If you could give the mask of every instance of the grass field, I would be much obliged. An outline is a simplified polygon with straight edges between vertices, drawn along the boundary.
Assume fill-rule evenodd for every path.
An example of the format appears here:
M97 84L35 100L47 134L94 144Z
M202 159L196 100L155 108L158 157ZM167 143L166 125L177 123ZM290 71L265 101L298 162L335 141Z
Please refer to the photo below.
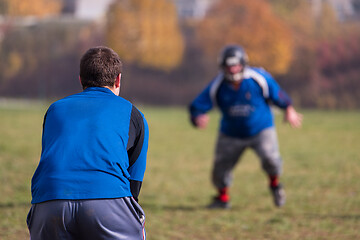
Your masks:
M148 240L212 239L218 240L259 239L275 240L304 239L360 239L360 112L330 111L303 111L305 119L302 130L293 129L282 123L281 114L276 115L277 126L281 151L284 161L284 173L282 180L286 187L288 203L281 209L276 209L273 205L267 185L267 180L255 155L250 151L246 152L234 173L234 183L231 190L233 208L229 210L208 210L204 207L215 193L210 183L210 172L217 125L218 115L215 111L211 116L211 124L207 130L196 130L190 126L185 108L170 108L140 107L148 119L150 130L150 138L147 170L140 196L140 203L147 214L146 225ZM39 159L41 148L41 136L42 118L48 104L24 103L18 104L0 104L0 240L16 240L29 239L25 221L30 204L30 181Z

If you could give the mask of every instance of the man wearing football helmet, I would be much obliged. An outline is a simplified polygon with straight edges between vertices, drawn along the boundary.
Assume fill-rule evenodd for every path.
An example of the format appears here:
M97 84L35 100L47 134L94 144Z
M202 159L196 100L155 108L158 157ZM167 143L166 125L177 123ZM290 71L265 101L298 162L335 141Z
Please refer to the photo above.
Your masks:
M282 170L282 159L280 155L277 138L271 106L274 105L284 110L284 118L291 126L296 128L301 127L303 117L294 108L290 98L267 71L262 68L249 67L248 62L248 56L242 47L237 45L229 45L222 50L218 60L220 72L200 94L194 99L189 108L192 123L196 127L205 129L209 121L208 111L217 106L222 114L220 129L217 140L212 175L212 181L218 192L208 208L230 208L230 201L229 188L232 182L232 171L246 148L252 148L260 159L262 168L266 173L269 179L269 189L272 194L275 206L280 207L285 204L285 191L279 180Z

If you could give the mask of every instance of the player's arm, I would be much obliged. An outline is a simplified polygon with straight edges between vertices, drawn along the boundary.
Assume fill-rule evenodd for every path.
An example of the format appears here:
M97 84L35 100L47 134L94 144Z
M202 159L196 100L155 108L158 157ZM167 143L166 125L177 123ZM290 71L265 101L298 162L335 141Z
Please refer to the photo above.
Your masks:
M197 127L197 128L204 129L206 128L210 119L208 115L209 114L201 114L191 118L191 123L192 121L193 125Z
M127 150L129 158L129 166L128 170L130 175L130 188L132 195L137 202L140 191L145 171L147 155L149 134L148 125L144 117L137 108L133 106L131 116L129 130L129 138L127 146Z
M303 115L297 112L294 107L293 107L291 98L288 95L278 84L272 77L269 73L264 73L266 79L269 87L269 97L272 102L277 106L282 109L284 109L284 121L289 123L291 127L297 128L301 127L303 118Z
M43 154L44 149L48 148L47 147L47 143L50 141L45 140L45 132L49 131L46 129L52 129L54 127L51 120L49 122L48 119L51 118L51 114L53 110L54 107L52 106L55 104L51 104L49 108L47 110L45 114L43 119L42 132L42 149L41 154Z
M302 126L303 116L302 114L298 113L292 105L290 105L286 108L284 116L284 121L289 123L291 127L295 128L299 128Z
M47 111L44 116L43 120L42 131L42 149L41 154L42 154L45 148L46 144L46 142L44 138L45 126L46 119L47 117L48 111Z
M203 129L207 127L209 121L209 117L206 112L210 111L213 107L213 100L210 93L211 85L211 84L201 92L192 102L189 107L190 117L191 123L196 127Z

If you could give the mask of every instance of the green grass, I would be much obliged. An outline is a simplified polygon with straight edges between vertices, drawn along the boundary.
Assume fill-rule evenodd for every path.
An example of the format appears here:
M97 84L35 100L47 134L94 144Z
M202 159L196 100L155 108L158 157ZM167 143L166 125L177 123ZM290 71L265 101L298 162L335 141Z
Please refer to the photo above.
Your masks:
M276 115L276 119L281 151L284 162L284 173L281 179L286 188L288 199L287 204L281 209L275 208L272 203L265 174L261 171L259 161L252 151L247 151L236 168L234 174L234 183L231 189L232 203L233 207L230 211L208 210L204 207L215 193L210 181L210 173L219 116L217 112L212 113L209 129L196 131L189 123L186 108L140 107L148 119L150 130L150 138L147 169L139 201L146 213L146 229L149 240L207 239L218 240L256 239L328 239L360 239L360 152L359 148L360 136L360 113L340 111L304 111L304 124L302 129L292 129L287 125L282 123L282 114ZM40 104L25 104L21 105L0 105L1 124L0 131L0 240L29 239L25 221L30 204L30 185L31 177L36 167L41 149L41 135L42 119L47 106Z

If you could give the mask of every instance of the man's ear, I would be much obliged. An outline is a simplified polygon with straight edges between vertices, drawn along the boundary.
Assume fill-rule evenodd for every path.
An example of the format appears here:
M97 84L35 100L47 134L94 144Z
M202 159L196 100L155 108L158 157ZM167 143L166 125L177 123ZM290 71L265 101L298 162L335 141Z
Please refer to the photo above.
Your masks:
M115 87L118 88L120 87L121 81L121 72L116 78L115 83Z
M82 88L85 89L82 83L81 77L79 75L79 81Z

